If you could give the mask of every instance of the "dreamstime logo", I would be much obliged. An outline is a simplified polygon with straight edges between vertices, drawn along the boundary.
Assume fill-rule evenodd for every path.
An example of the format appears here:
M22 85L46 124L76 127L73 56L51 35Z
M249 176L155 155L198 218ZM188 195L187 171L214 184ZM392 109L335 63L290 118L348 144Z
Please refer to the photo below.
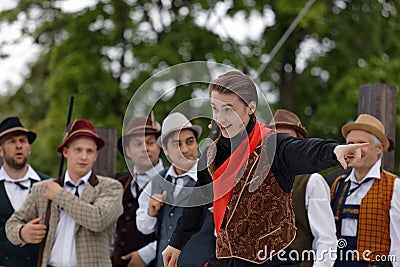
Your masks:
M341 249L347 247L347 240L346 240L342 238L341 238L339 239L338 240L337 245L339 249Z
M206 120L208 124L212 119L212 115L208 90L208 85L220 75L230 71L238 71L229 66L212 62L190 62L173 66L162 70L156 73L142 84L133 95L125 113L123 125L123 129L127 129L128 123L133 117L142 116L150 117L153 110L156 115L158 102L167 102L175 97L188 94L187 90L191 90L191 98L185 101L181 101L178 105L171 107L169 113L178 112L183 114L190 120ZM186 203L180 203L180 206L196 206L213 203L213 182L204 186L198 187L184 187L180 189L183 194L191 195L191 201ZM258 102L256 115L258 120L267 124L272 118L272 113L265 96L264 96L261 91L257 86ZM215 186L222 189L218 194L214 196L215 199L222 197L231 190L234 185L228 187L223 179L217 179L214 183ZM199 141L199 146L200 154L212 141L209 137ZM133 167L129 158L125 156L125 160L131 173L133 173ZM164 203L175 205L172 198L167 198ZM197 168L205 168L208 166L200 166L200 163ZM275 151L275 147L269 147L268 149ZM161 183L163 183L163 177L159 177ZM145 191L145 193L152 194L152 192ZM235 114L238 120L239 115ZM176 186L172 184L169 186Z
M369 262L373 261L376 262L385 261L396 262L396 255L377 255L373 258L371 258L373 252L369 250L362 251L362 253L356 250L345 250L348 245L347 240L342 238L338 240L337 247L339 249L333 248L329 248L328 250L324 250L318 251L318 256L316 250L304 250L301 252L294 250L288 252L284 250L278 250L280 251L272 250L269 251L267 246L264 247L264 249L259 250L257 254L257 258L262 261L275 257L280 261L314 261L319 262L334 261L338 260L343 261L365 261Z

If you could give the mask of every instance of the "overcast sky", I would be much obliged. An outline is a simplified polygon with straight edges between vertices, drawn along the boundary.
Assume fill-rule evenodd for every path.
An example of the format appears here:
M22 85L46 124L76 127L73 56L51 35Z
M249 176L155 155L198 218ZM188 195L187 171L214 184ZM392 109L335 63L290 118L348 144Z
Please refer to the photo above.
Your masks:
M39 47L34 45L31 38L25 38L21 39L21 22L17 22L12 24L0 23L0 41L1 45L0 50L0 55L10 55L6 58L0 57L0 94L8 91L12 91L18 88L24 81L24 77L28 76L30 72L29 67L29 63L35 61L40 51ZM97 0L63 0L59 2L59 6L67 12L73 12L78 11L86 7L97 3ZM0 0L0 11L11 9L16 7L17 1L15 0L6 0L8 1Z
M30 76L29 63L35 61L40 51L39 47L33 45L32 39L26 38L21 40L20 26L22 22L18 22L11 25L0 22L0 42L2 45L0 48L0 55L9 54L9 57L4 58L0 57L0 94L8 91L12 91L18 88L23 82L25 77ZM266 26L272 26L275 22L275 16L271 10L264 10L264 15L254 11L247 20L244 14L239 12L233 17L222 16L228 8L228 2L220 2L216 5L214 13L210 16L204 15L196 18L196 23L203 26L211 25L209 30L213 31L223 37L233 38L237 43L243 43L249 39L256 40L263 37L261 35ZM98 0L61 0L54 3L62 8L64 12L75 12L96 4ZM0 0L0 11L16 7L17 0ZM19 40L16 45L15 40Z

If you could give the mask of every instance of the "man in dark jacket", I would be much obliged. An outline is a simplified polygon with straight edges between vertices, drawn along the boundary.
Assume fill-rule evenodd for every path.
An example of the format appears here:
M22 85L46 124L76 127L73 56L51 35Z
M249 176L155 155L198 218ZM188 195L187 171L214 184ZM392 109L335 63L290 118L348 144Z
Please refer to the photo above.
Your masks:
M164 168L160 157L161 150L155 141L160 134L160 126L155 120L145 117L134 117L129 122L125 134L118 140L118 149L125 157L128 163L133 166L132 171L117 175L117 179L123 184L124 190L123 200L124 212L118 221L114 241L113 253L112 258L113 266L118 267L138 267L153 266L156 252L156 242L155 234L143 234L138 231L136 224L136 210L139 208L138 199L149 180Z
M0 127L0 155L3 159L3 165L0 170L0 266L24 266L31 267L36 266L37 262L38 249L38 245L30 245L23 247L13 245L7 240L5 232L5 223L14 211L18 210L28 195L33 184L48 177L38 173L28 164L28 159L31 152L31 146L36 138L36 133L24 128L18 117L8 117L1 122Z

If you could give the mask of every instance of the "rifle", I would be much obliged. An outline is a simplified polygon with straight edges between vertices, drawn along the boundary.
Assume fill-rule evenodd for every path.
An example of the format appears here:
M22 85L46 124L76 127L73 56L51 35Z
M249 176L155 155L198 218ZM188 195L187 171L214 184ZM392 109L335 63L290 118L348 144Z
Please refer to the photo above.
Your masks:
M51 200L48 200L45 217L44 224L46 225L47 229L46 233L43 239L39 245L39 251L38 258L37 267L41 267L42 266L44 250L47 238L47 235L49 227L49 223L51 212ZM66 120L66 124L65 129L70 123L72 114L72 110L74 102L74 96L70 96L70 98L67 115ZM58 176L56 182L63 186L62 181L62 177L64 165L64 159L65 159L62 152L61 155Z

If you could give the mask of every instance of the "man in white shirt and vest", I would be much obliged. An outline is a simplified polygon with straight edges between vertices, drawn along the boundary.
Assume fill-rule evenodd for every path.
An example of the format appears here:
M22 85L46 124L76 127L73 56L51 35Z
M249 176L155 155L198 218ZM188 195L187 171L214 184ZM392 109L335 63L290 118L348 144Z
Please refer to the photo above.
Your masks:
M339 267L346 266L400 266L400 179L395 175L384 170L381 165L381 161L384 151L388 150L390 146L389 140L385 134L384 126L378 119L368 114L360 114L355 122L344 125L341 130L347 144L353 144L370 143L365 147L361 148L361 160L354 161L353 157L348 157L349 166L354 168L348 176L344 175L337 178L332 185L331 190L332 208L336 222L338 240L338 256L335 265Z
M157 140L158 144L162 146L165 154L172 164L171 166L153 178L139 198L139 208L137 212L137 225L139 230L145 234L157 232L157 246L156 267L163 267L163 261L161 252L168 246L169 239L184 208L188 203L189 197L197 181L197 164L198 140L202 131L200 126L194 125L181 113L175 112L167 116L164 120L162 126L162 134ZM178 266L195 266L202 267L207 260L215 251L215 246L214 225L211 212L207 211L205 222L200 232L195 235L182 252L181 257L178 262Z
M58 267L111 267L111 261L109 255L109 248L118 217L122 214L122 185L113 179L96 175L92 171L92 167L98 156L98 150L105 146L105 141L97 135L95 128L89 121L81 119L73 122L67 127L62 143L58 146L57 151L63 154L67 161L67 169L64 175L56 180L48 180L34 184L30 194L20 209L14 213L6 223L6 234L11 243L21 246L28 244L37 244L45 240L41 267L53 266ZM44 224L46 216L49 216L49 223L48 227ZM48 200L51 200L51 209L47 210Z
M9 266L17 266L36 267L37 261L38 249L38 245L31 245L24 247L15 246L7 240L5 230L5 222L11 216L14 211L19 210L30 191L33 184L37 182L49 178L37 172L28 164L28 159L31 152L31 147L36 138L36 133L25 128L21 123L18 117L9 117L0 122L0 155L3 159L3 165L0 170L0 266L8 267Z
M155 233L144 234L139 231L136 225L136 212L139 206L138 199L143 192L143 188L150 182L151 178L164 169L163 164L160 158L161 149L157 142L157 138L160 136L161 128L158 122L151 118L144 116L138 116L130 119L123 135L118 141L118 149L124 156L132 171L117 174L117 180L122 184L124 189L123 202L124 211L118 220L114 240L112 258L113 267L143 267L147 266L152 267L155 265L156 250L156 238Z
M317 173L309 174L297 175L294 180L292 196L293 202L293 209L295 213L296 233L296 237L290 246L297 251L301 261L301 267L311 266L318 267L332 267L335 261L335 253L337 245L336 229L333 215L330 208L330 192L328 184L322 176ZM301 122L297 115L285 109L279 109L275 112L273 120L269 123L271 127L276 129L276 133L283 133L298 138L303 139L308 137L308 132Z

